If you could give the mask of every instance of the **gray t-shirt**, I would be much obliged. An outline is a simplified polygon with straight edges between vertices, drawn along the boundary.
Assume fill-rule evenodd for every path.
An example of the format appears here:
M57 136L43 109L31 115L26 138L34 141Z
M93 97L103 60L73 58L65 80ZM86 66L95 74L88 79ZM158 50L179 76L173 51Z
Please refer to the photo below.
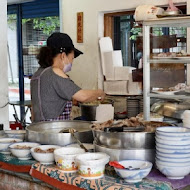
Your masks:
M49 119L54 119L61 115L63 113L65 105L67 104L67 101L71 101L72 100L72 96L81 89L81 88L76 85L72 80L68 78L64 78L58 75L53 71L52 67L49 67L45 69L43 68L39 68L34 74L31 80L31 98L33 110L34 118L34 122L36 122ZM42 116L41 111L43 113L44 119Z

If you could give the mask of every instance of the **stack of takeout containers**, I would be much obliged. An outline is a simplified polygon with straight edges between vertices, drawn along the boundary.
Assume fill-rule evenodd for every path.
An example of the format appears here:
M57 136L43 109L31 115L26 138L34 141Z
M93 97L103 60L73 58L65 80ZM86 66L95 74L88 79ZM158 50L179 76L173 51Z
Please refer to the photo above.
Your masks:
M183 120L183 127L185 127L190 128L190 110L185 110L182 116Z
M158 127L156 130L156 165L160 172L167 176L167 178L174 179L181 179L183 178L190 173L190 129L182 127L174 127L170 126L172 127Z

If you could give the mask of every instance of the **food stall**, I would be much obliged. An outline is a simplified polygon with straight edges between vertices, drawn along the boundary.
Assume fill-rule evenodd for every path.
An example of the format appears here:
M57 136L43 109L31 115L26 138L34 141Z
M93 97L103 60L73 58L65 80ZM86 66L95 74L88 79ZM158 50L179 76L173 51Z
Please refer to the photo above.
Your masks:
M2 178L1 186L8 189L11 186L22 189L85 189L90 190L103 189L123 189L132 190L155 189L168 190L189 188L190 184L190 129L182 127L178 127L174 124L164 121L163 115L147 112L138 115L131 105L138 102L139 108L138 112L142 107L142 100L132 96L128 100L128 113L128 118L119 118L119 114L114 119L113 102L107 102L108 105L80 105L83 110L83 117L87 116L86 121L50 121L35 123L27 126L25 130L0 131L0 171ZM184 116L185 123L188 124L189 111ZM145 96L144 107L149 106L147 98ZM151 111L161 110L154 105ZM85 114L84 108L88 109ZM175 57L174 62L178 62ZM96 117L94 117L94 109ZM148 118L147 122L147 114L149 114ZM145 93L148 85L146 86Z

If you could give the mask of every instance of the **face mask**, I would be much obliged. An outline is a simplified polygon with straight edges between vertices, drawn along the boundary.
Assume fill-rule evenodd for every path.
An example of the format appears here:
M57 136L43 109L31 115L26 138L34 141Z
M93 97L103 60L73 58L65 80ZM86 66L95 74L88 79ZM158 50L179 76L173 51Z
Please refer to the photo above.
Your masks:
M66 73L70 71L71 71L72 65L72 63L68 63L70 64L66 64L63 69L64 73Z
M68 64L65 65L63 69L63 72L66 73L70 71L71 71L72 65L72 63L68 63ZM68 61L69 62L69 59L67 57Z

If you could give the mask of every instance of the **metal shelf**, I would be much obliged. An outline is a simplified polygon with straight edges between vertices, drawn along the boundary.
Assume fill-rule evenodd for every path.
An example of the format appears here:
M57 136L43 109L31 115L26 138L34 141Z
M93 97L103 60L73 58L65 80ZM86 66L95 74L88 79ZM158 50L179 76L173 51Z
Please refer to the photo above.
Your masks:
M166 95L151 93L146 94L150 97L153 97L163 99L190 99L190 96L182 95Z
M176 27L177 24L177 27L190 27L190 21L189 23L190 17L190 16L183 16L181 17L168 17L156 19L147 20L143 22L143 25L155 27L168 27L168 25L171 27ZM179 21L180 19L180 23Z
M189 59L182 59L178 58L164 59L149 59L148 62L153 63L176 63L177 64L181 63L188 64L190 63L190 56Z
M163 99L190 99L190 96L182 95L166 95L150 93L150 63L174 63L178 64L181 63L186 64L190 63L190 58L170 58L172 59L156 58L150 59L150 28L153 27L190 27L190 16L183 16L179 17L168 17L143 21L143 72L143 105L144 119L149 121L150 117L150 99L151 97Z

